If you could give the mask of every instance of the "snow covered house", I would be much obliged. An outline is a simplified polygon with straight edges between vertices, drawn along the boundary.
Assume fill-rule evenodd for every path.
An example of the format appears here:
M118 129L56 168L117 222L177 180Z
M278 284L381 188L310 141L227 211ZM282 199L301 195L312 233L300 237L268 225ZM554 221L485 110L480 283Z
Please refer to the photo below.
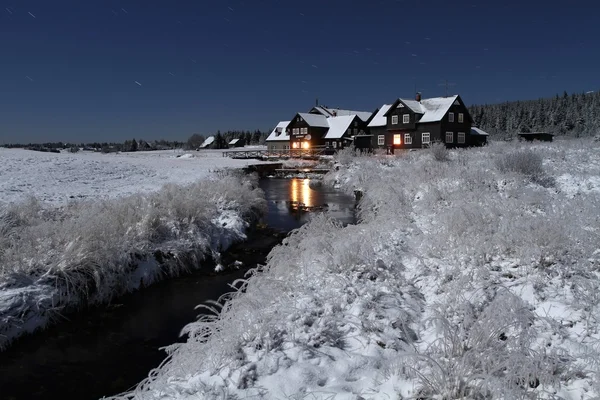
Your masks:
M368 126L372 135L372 147L377 148L384 148L391 152L395 149L419 148L427 147L434 142L444 143L448 147L464 147L476 145L481 145L482 135L474 135L471 130L472 118L459 95L424 99L423 100L418 92L415 100L399 99L389 106L383 105L377 114L370 122Z
M269 135L266 140L267 149L271 151L275 151L290 150L290 137L289 133L286 129L291 121L280 121L277 125L272 131Z
M213 136L208 136L204 141L199 147L199 149L204 149L211 148L214 143L215 139L215 137Z
M311 114L319 114L329 118L331 117L357 115L363 122L368 123L373 115L373 113L368 111L361 111L347 110L336 108L330 108L323 106L316 105L308 112Z
M287 128L290 134L291 149L309 149L321 147L333 150L343 148L352 144L354 136L366 133L366 121L356 114L342 115L343 116L334 115L326 116L321 113L297 113L289 124Z
M228 144L228 146L229 148L234 147L244 147L245 143L245 139L241 138L234 138L236 139L232 139Z

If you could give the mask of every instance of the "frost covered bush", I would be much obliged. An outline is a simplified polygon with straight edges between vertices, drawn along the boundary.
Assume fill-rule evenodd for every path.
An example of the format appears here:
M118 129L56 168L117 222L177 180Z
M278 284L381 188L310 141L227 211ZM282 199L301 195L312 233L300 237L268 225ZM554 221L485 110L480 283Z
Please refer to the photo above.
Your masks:
M343 149L338 150L335 155L334 157L334 161L343 165L349 164L352 160L352 159L356 158L359 154L354 148L350 146Z
M166 276L176 275L189 268L199 267L202 260L211 253L218 257L218 251L243 237L248 221L255 219L265 208L263 194L253 179L223 174L216 179L201 181L188 186L166 185L156 193L134 195L117 199L89 202L74 202L61 209L45 209L35 201L5 207L0 214L0 290L16 289L15 297L0 303L4 308L0 308L0 348L4 344L7 336L18 331L21 324L38 315L41 320L46 320L63 307L86 302L105 302L115 296ZM39 287L48 302L39 302Z
M521 150L507 153L497 159L496 164L499 170L504 173L511 172L516 172L531 177L540 176L544 173L543 166L543 160L541 156L533 151L525 150Z
M430 150L433 155L434 159L437 161L444 162L449 160L449 151L445 145L446 144L440 143L435 143L431 145L431 150Z

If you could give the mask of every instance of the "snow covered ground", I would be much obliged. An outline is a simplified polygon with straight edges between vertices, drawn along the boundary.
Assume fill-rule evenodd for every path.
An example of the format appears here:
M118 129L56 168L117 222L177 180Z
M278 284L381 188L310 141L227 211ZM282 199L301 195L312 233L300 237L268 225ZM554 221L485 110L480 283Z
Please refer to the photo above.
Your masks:
M194 182L207 176L214 170L228 168L238 168L251 164L260 163L256 160L238 160L222 157L222 150L209 150L185 152L180 150L104 154L91 152L67 153L46 153L20 149L12 149L0 148L0 203L23 201L29 196L35 196L38 200L55 204L63 204L72 199L90 198L94 199L115 197L134 193L156 191L166 183L185 184Z
M238 284L246 290L229 295L224 306L212 305L215 317L205 317L185 328L189 341L169 347L169 358L132 392L121 397L132 399L398 399L402 398L471 399L591 399L600 396L600 145L588 139L540 144L493 143L485 148L450 151L446 161L437 161L432 150L377 157L339 156L339 171L328 174L326 181L350 192L356 189L365 191L360 207L360 225L342 227L321 215L292 234L270 254L267 266Z
M61 315L65 308L90 303L106 302L118 295L191 268L199 268L207 254L218 260L220 251L235 241L243 239L249 221L265 208L264 195L253 178L225 170L246 166L256 160L241 161L223 158L220 151L193 152L189 153L167 151L114 154L82 153L45 153L23 150L0 149L0 350L14 338L43 326Z

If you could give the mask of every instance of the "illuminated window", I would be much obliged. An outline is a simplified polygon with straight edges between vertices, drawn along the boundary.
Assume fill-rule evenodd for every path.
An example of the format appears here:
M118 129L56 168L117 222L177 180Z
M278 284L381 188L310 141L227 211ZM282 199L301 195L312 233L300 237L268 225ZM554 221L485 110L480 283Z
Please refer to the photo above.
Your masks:
M446 132L446 143L453 143L453 132Z
M310 147L310 143L308 142L302 142L302 148L305 149L309 149Z
M398 124L398 115L393 115L391 118L391 123L395 125L396 124Z
M300 143L298 142L293 142L292 144L292 148L296 149L300 148Z
M448 116L448 122L454 122L454 113L452 112L450 112Z
M404 140L405 144L412 144L412 136L408 133L407 132L404 136Z
M458 116L458 121L459 123L463 123L464 121L464 115L463 113L459 113Z
M403 123L406 124L410 123L410 115L408 114L404 114L403 117Z
M393 144L396 145L401 145L401 134L394 134L393 139Z
M458 132L457 142L461 144L464 144L465 142L465 133L463 132Z
M378 144L379 146L383 146L385 143L385 136L383 135L378 135Z

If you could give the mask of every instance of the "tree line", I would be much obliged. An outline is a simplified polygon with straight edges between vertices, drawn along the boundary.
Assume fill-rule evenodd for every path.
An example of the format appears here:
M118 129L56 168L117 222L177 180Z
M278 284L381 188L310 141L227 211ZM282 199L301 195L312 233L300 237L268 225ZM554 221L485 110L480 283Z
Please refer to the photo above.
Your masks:
M559 135L579 137L584 136L592 136L600 134L600 92L574 93L570 95L565 91L562 96L556 95L555 97L528 101L518 101L487 105L474 105L469 107L469 111L474 120L474 125L486 131L499 137L509 138L515 136L519 133L544 132Z

